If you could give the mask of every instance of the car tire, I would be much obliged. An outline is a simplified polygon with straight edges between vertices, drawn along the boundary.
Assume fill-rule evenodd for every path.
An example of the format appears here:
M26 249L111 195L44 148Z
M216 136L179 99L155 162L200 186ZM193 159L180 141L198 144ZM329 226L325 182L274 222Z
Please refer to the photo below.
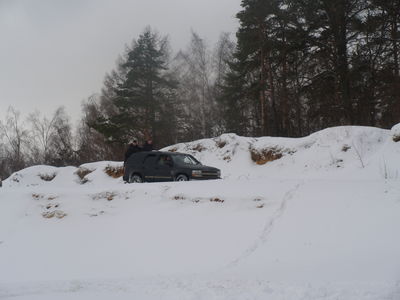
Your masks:
M184 174L178 174L180 175L176 176L175 181L189 181L189 178Z
M143 181L142 177L140 175L136 174L131 174L129 178L129 181L127 182L132 183L142 183Z

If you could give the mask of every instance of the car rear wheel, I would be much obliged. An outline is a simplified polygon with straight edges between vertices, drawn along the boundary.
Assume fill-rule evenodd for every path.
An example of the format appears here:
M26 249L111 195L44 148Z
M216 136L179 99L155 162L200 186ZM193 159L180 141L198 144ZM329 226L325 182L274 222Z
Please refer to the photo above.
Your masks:
M142 183L143 181L142 177L140 175L136 174L132 174L129 178L129 183Z
M175 179L175 181L187 181L189 180L187 176L183 174L179 174Z

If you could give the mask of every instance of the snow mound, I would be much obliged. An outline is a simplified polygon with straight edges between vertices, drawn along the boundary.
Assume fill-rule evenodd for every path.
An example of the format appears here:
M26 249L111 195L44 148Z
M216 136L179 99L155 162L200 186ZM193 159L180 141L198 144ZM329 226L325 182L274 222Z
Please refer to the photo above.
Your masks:
M392 137L394 142L399 142L400 140L400 123L392 127L391 131L392 133Z
M84 178L85 180L80 182L84 183L89 182L87 183L91 184L101 185L114 182L117 180L118 182L122 182L122 175L121 170L123 170L123 162L105 161L101 162L89 163L81 165L76 172L80 173L79 170L88 170L89 172ZM118 177L113 174L117 174L118 170L119 172Z
M120 178L123 162L103 161L101 162L89 163L76 167L55 167L42 165L34 166L24 169L14 173L2 183L4 188L11 187L9 188L44 186L68 186L75 187L84 184L92 185L94 184L101 185L118 181L122 182L122 178Z
M167 151L189 153L205 164L220 168L224 178L261 178L270 177L279 178L318 177L335 176L339 172L342 176L350 178L354 176L360 176L364 178L382 178L389 175L384 170L390 165L392 177L400 168L400 162L396 157L400 147L393 144L391 131L371 127L349 126L341 126L323 130L302 138L291 138L269 137L250 138L242 137L232 134L224 134L217 138L201 140L169 146L163 149Z
M72 175L75 168L73 167L66 167L60 168L49 166L41 165L33 166L14 173L8 179L4 181L4 187L10 187L33 186L41 186L63 184L69 184L74 181Z

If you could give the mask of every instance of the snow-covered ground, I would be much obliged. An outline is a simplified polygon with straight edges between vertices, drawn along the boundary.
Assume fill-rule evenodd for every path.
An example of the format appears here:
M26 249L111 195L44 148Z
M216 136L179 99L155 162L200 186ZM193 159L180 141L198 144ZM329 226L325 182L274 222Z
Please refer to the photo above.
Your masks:
M191 153L205 164L222 169L223 179L205 182L124 184L121 178L114 179L105 173L104 168L121 166L120 162L103 162L87 164L80 167L55 168L48 166L37 166L21 170L4 181L0 193L0 299L30 300L39 299L235 299L400 299L400 140L400 124L391 130L363 127L344 127L330 128L300 139L278 138L246 138L227 133L221 137L170 146L167 150Z

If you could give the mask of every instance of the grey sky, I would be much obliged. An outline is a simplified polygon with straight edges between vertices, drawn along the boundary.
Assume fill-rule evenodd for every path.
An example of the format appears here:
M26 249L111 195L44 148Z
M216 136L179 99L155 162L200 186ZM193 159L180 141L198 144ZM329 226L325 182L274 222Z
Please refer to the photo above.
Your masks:
M186 47L189 41L191 28L205 38L210 46L214 44L222 31L235 32L238 25L235 15L240 9L240 0L0 0L0 118L3 118L6 110L10 104L25 115L37 109L46 114L51 114L59 105L64 105L75 122L79 116L81 101L96 92L100 91L105 73L114 68L117 56L123 52L125 46L138 36L148 24L163 35L168 34L174 51Z

